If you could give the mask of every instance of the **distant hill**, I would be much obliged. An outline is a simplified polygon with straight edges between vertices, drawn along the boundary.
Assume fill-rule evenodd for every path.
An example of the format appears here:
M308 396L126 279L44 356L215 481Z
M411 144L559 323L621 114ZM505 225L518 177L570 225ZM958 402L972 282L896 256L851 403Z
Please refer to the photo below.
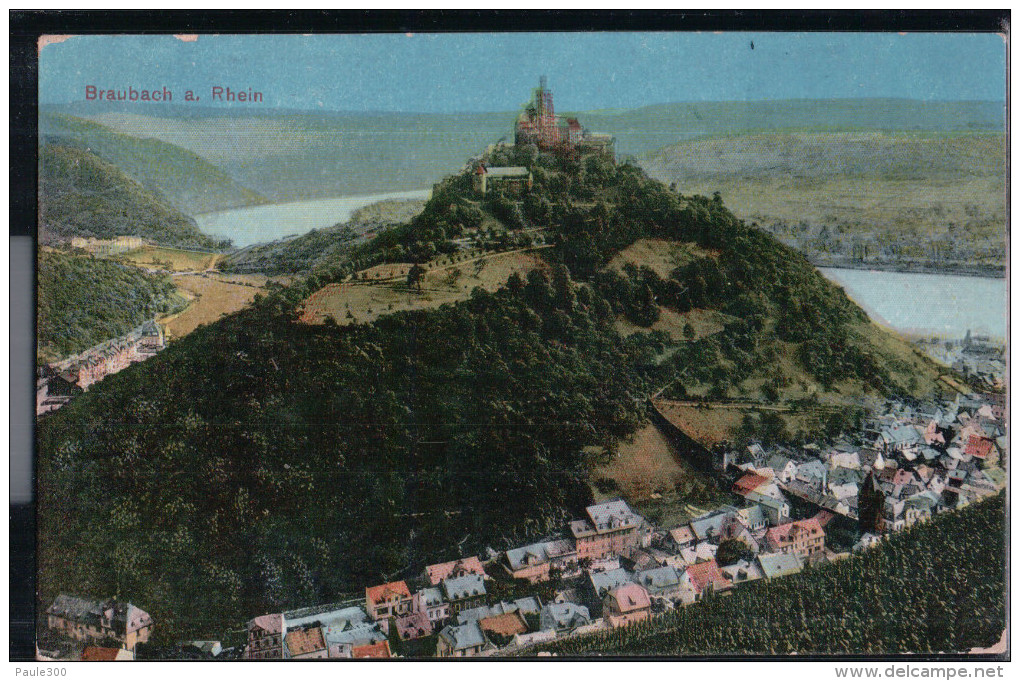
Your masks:
M81 147L61 144L43 144L40 148L39 181L39 239L44 243L52 239L79 236L106 238L129 235L138 236L164 246L211 250L228 248L230 243L211 238L201 232L193 220L129 177L117 167Z
M1006 184L1006 142L1002 132L838 132L812 133L779 131L688 140L640 156L640 162L649 174L686 192L709 194L719 191L736 215L762 227L808 255L816 265L869 265L1001 273L1005 266Z
M274 201L281 201L426 188L460 168L466 158L481 153L487 145L505 137L512 140L515 112L436 114L199 108L180 105L124 106L82 103L49 109L92 119L113 130L136 137L156 138L196 153L226 171L231 177ZM640 154L698 137L781 131L822 132L852 131L1005 132L1005 106L996 102L930 102L894 99L792 100L756 102L712 102L670 103L617 111L569 111L569 102L557 100L558 111L578 116L587 129L616 135L620 155Z
M175 286L168 276L148 274L139 269L88 255L43 250L39 252L38 271L38 354L45 361L53 361L81 351L96 344L125 334L133 328L157 315L171 312L184 306L187 302L177 294Z
M261 195L239 184L221 170L193 152L152 137L140 138L114 131L96 122L64 114L42 112L39 119L40 139L70 143L83 146L114 165L148 189L161 195L179 210L189 215L268 202Z

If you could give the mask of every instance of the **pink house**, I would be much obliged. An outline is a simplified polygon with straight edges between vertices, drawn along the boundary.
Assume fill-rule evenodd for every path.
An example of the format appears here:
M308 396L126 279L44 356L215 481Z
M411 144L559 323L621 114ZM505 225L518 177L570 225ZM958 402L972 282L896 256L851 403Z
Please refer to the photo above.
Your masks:
M651 614L651 604L648 592L644 587L633 583L629 583L610 590L603 599L605 617L613 627L626 626L649 618Z
M487 579L487 576L481 563L477 556L473 556L449 562L432 565L426 567L426 573L430 584L436 586L446 579L464 576L468 574L475 574Z
M248 622L248 644L244 654L247 660L283 659L283 614L269 614L254 618Z

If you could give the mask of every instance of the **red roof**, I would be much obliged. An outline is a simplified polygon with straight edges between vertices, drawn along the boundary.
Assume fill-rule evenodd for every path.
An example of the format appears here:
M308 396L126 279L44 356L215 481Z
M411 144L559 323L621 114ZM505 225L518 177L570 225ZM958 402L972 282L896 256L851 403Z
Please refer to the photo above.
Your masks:
M363 658L390 658L391 655L388 641L384 640L379 642L356 647L352 648L352 658L356 659Z
M81 656L81 661L116 661L120 650L116 648L98 647L89 646L84 649Z
M768 478L754 473L748 473L735 482L733 488L733 492L740 495L745 495L766 484L769 482Z
M617 604L618 611L623 614L650 608L650 599L647 591L641 585L630 583L618 587L609 592L607 598L613 599Z
M797 535L806 533L810 539L810 537L824 536L824 532L817 516L805 520L788 523L772 528L767 531L767 540L770 545L777 548L785 546L795 541Z
M395 598L400 599L412 597L405 581L399 581L366 588L366 599L371 606L381 602Z
M701 593L710 583L718 590L730 587L733 584L721 573L715 559L688 566L686 572L696 590Z
M434 565L427 566L426 571L431 584L436 585L448 578L462 576L468 574L475 574L483 577L487 577L483 567L477 556L473 556L462 559Z
M817 520L821 528L823 528L833 519L834 515L832 512L823 509L818 511L812 519Z
M968 441L965 451L966 454L985 460L992 450L993 442L986 438L976 435L971 435Z

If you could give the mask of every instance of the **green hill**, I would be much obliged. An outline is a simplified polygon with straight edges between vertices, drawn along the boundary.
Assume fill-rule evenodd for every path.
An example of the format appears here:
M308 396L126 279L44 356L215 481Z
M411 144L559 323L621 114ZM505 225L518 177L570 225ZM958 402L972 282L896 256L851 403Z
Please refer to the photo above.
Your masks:
M791 349L785 358L819 386L854 385L857 390L893 394L930 389L927 365L886 367L876 338L855 333L867 316L795 252L734 218L719 200L677 194L633 166L590 157L572 160L501 148L491 162L529 165L535 176L534 190L522 201L496 192L481 200L465 171L437 185L422 214L353 251L358 266L390 260L423 262L456 246L452 240L484 230L492 244L516 238L529 223L544 228L551 275L536 269L492 293L476 288L467 300L432 309L386 315L369 324L296 324L302 301L323 283L319 275L259 297L253 307L199 329L149 361L109 377L40 425L40 600L64 591L99 597L116 593L151 612L167 640L217 636L255 614L331 600L438 561L518 544L554 531L592 500L589 476L646 421L645 398L670 382L738 380L776 362L768 354L781 342ZM717 311L729 323L712 337L688 344L660 332L619 334L620 317L647 329L660 309ZM651 238L692 245L689 259L660 275L632 267L609 276L613 258L638 240Z
M573 638L528 649L527 656L544 651L566 656L612 656L787 655L792 653L830 655L875 655L967 653L973 647L988 648L998 642L1006 630L1006 513L1004 492L958 512L947 513L895 535L866 553L777 580L752 582L738 587L732 596L715 598L621 630Z
M347 261L349 253L356 243L367 238L366 234L407 222L421 211L424 202L417 200L387 200L357 210L347 222L318 230L314 230L290 239L247 247L226 255L218 264L218 268L223 271L239 273L262 273L270 275L293 274L331 267Z
M135 268L88 256L41 250L38 262L37 317L38 353L42 361L52 361L76 353L101 342L123 335L143 322L158 315L171 312L185 305L170 277L149 275Z
M807 254L818 265L859 264L1001 273L1005 266L1006 182L1005 139L1001 132L865 132L813 133L775 132L690 140L642 155L641 164L652 176L692 193L720 192L737 216L754 223Z
M147 189L160 195L182 212L189 215L263 203L268 201L255 192L240 185L221 170L197 154L152 137L140 138L116 132L96 122L64 114L42 112L39 121L40 138L83 147L116 166Z
M108 238L119 236L138 236L164 246L195 249L225 249L230 243L213 239L202 233L192 219L166 203L157 195L126 175L120 169L83 148L59 144L43 144L40 149L39 186L39 241L78 236Z

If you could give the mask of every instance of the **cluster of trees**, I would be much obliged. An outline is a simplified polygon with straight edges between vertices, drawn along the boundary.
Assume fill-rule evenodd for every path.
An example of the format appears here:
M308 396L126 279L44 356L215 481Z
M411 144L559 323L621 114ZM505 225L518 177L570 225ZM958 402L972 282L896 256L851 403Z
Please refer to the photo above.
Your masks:
M230 241L215 239L201 232L194 220L174 208L160 196L145 188L116 167L84 148L70 144L47 143L40 146L39 199L41 239L80 236L108 239L118 236L138 236L168 247L204 250L228 250L231 246Z
M941 515L931 521L892 536L872 550L853 557L776 580L763 580L739 586L730 597L714 598L623 629L573 638L529 649L527 655L546 650L561 655L652 655L691 656L711 654L813 654L872 655L966 652L973 647L987 647L998 641L1006 627L1005 542L1005 497L1002 493L958 512Z
M587 446L612 446L645 419L641 397L655 383L653 358L663 348L643 336L624 340L613 331L611 308L588 287L575 287L562 266L549 278L537 271L494 294L477 289L469 301L435 310L393 314L370 324L342 328L293 324L300 293L284 288L260 298L252 308L197 330L149 361L114 375L39 425L40 582L43 601L61 590L100 597L115 593L150 610L166 637L211 636L257 613L322 602L437 561L529 540L555 529L590 502Z
M166 275L151 275L135 268L104 259L44 250L39 252L38 267L37 332L40 357L51 360L77 353L100 342L123 335L146 320L181 308L188 303L177 294L173 282Z

